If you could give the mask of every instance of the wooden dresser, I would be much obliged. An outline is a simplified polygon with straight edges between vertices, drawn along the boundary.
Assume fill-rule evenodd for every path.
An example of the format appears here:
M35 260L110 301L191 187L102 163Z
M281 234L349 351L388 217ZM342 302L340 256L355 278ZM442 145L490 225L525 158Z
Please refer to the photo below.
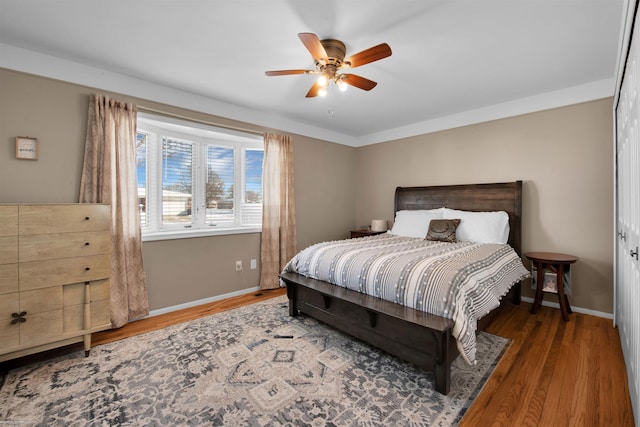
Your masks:
M110 206L98 204L30 204L26 205L0 205L0 361L6 360L82 341L87 355L91 345L91 333L110 328Z

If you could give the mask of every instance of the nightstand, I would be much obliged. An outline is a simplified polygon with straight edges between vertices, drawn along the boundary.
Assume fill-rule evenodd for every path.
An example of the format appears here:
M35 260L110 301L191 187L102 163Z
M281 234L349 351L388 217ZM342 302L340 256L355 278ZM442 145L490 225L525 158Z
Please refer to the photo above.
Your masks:
M386 233L388 231L373 231L366 229L362 229L360 230L354 230L350 231L351 235L351 238L355 238L373 236Z
M554 267L556 274L557 293L563 321L568 321L568 314L572 312L567 296L564 292L564 285L563 280L565 269L568 269L570 264L575 263L579 258L572 255L546 252L530 252L524 254L532 263L536 267L537 273L537 277L536 296L531 311L532 315L536 313L542 302L543 290L544 285L545 267L549 266Z

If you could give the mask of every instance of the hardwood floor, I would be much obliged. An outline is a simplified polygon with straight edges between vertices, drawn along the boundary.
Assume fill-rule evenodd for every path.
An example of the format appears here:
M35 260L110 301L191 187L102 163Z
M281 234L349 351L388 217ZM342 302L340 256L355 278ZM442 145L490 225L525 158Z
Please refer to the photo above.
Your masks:
M634 425L624 363L617 329L613 328L611 320L575 313L570 315L570 322L563 322L558 309L543 307L534 316L529 313L531 305L523 302L520 306L506 305L486 331L511 339L512 343L481 393L465 415L459 426L614 426L621 427ZM258 292L133 322L117 330L93 334L93 344L97 345L131 336L285 294L284 289Z
M202 305L144 319L130 323L118 329L99 332L92 335L92 345L98 345L166 327L175 324L184 322L201 317L210 315L282 295L286 295L286 288L270 290L263 290Z
M486 384L483 390L463 419L459 426L634 426L633 416L619 335L611 320L577 313L571 314L568 322L563 322L559 309L543 307L534 315L529 313L532 304L523 303L519 306L507 305L486 331L513 340L510 347Z

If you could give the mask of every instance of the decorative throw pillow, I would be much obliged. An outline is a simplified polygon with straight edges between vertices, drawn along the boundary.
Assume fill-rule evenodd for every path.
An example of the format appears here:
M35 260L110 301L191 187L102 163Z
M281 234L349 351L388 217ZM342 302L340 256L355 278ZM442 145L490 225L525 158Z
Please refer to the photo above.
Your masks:
M456 243L456 230L461 221L460 219L432 219L430 222L426 240Z

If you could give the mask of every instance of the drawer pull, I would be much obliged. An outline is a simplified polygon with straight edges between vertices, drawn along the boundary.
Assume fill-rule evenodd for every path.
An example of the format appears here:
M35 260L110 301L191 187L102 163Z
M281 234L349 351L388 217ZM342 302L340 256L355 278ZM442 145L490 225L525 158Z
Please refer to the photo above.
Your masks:
M90 271L90 267L85 267L85 271Z
M86 221L90 220L90 218L91 217L87 216L84 218Z
M635 248L635 252L632 248L630 251L630 255L632 258L635 257L637 261L638 259L639 249L638 247Z
M369 319L369 325L371 328L375 328L377 326L378 314L372 311L368 310L365 311L367 312Z
M324 304L324 309L328 310L331 307L332 299L329 295L322 295Z
M26 322L27 319L23 316L26 316L26 311L24 311L20 313L12 313L13 320L11 322L12 325L14 325L18 323L22 323Z
M85 242L85 246L90 246L90 242Z

